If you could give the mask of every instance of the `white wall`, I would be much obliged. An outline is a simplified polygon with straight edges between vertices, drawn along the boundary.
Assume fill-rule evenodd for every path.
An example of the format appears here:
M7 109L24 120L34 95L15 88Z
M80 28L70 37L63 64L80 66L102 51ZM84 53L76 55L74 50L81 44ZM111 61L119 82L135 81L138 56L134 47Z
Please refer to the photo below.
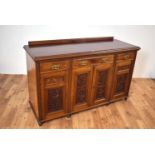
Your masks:
M0 26L0 73L11 74L26 74L26 62L24 49L22 48L25 43L26 45L29 40L57 39L62 38L86 37L101 36L113 36L118 39L137 45L141 47L141 49L138 54L134 73L134 77L155 77L155 26L104 26L74 27L63 27L41 26Z

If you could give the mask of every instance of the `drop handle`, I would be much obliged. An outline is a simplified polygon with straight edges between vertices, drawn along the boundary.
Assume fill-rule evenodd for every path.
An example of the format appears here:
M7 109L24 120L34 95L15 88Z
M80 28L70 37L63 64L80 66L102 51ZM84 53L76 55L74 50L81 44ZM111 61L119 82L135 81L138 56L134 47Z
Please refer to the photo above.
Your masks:
M80 63L81 66L83 66L87 65L87 61L81 60Z
M108 61L108 59L106 58L102 58L101 61L103 63L107 63Z
M59 70L60 69L60 65L52 65L51 68L53 70Z
M124 57L126 59L130 58L129 57L129 54L125 54Z

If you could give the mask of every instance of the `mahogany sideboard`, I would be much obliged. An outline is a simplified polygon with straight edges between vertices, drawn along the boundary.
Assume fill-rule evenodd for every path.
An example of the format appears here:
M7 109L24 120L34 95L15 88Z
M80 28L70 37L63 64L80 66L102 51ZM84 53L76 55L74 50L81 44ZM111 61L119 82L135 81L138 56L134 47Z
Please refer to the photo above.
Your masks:
M38 121L39 125L46 121L64 116L70 116L71 114L99 106L107 104L123 99L127 99L137 52L140 48L140 47L129 44L110 37L100 37L98 38L81 38L67 39L55 40L35 41L31 41L23 47L26 50L27 64L28 87L29 91L29 102Z

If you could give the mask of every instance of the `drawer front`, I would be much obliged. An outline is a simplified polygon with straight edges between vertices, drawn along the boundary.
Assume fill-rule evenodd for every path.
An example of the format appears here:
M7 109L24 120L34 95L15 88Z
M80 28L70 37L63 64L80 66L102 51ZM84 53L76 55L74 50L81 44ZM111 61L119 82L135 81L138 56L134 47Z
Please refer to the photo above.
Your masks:
M73 68L74 68L89 67L93 65L100 64L109 63L113 63L114 59L114 55L107 55L105 56L92 57L88 58L74 59L73 62Z
M96 60L95 63L100 64L109 63L113 63L114 59L114 55L108 55L106 56L102 56L98 58L94 59Z
M64 77L63 77L59 75L58 75L54 77L47 77L44 82L45 84L45 86L49 86L52 85L52 86L56 85L60 84L58 85L64 84Z
M129 71L132 65L133 61L131 60L124 60L122 61L118 61L116 64L116 66L117 72Z
M82 58L84 59L74 59L73 62L73 68L78 68L91 66L91 60L90 59L86 59Z
M55 62L41 62L40 65L40 71L41 73L48 72L55 72L59 71L66 70L69 68L69 61L57 61Z
M133 60L135 57L135 52L127 52L125 53L117 54L116 59L119 60Z

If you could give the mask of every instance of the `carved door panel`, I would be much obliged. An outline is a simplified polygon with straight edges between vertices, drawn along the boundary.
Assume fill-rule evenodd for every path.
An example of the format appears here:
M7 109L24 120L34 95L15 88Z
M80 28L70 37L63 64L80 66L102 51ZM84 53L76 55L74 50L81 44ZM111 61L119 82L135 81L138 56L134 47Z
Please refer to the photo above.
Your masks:
M92 75L92 71L91 67L83 67L85 68L74 69L72 75L72 102L71 100L72 104L72 111L76 112L77 111L81 111L79 110L85 109L90 106L91 96L91 87Z
M68 109L66 102L67 104L68 98L67 94L68 86L68 73L65 71L60 72L62 73L57 73L45 74L41 76L41 87L42 107L42 114L44 119L49 119L65 115L67 112L67 107Z
M117 62L116 67L114 79L114 81L112 93L112 99L122 98L123 97L127 97L128 92L131 79L131 72L133 65L133 64L132 60L128 60L126 61L121 61Z
M93 100L92 104L98 104L108 101L110 97L110 93L112 78L113 69L113 65L111 62L110 64L106 64L100 65L95 66L94 70L93 79L93 83L92 96Z

